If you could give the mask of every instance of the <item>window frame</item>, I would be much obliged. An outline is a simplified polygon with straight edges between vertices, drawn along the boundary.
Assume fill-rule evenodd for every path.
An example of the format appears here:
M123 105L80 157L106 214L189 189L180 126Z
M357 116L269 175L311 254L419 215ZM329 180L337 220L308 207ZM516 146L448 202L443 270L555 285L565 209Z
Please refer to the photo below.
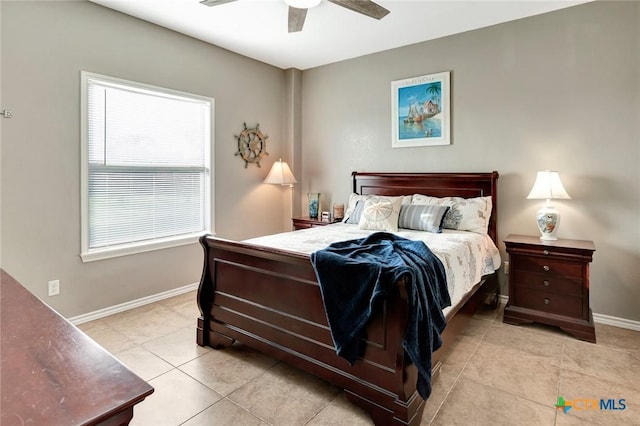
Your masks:
M214 127L215 99L208 97L119 78L94 73L81 70L81 198L81 246L80 257L84 263L94 261L192 244L198 241L200 236L204 234L214 234L214 208L213 203L214 173L212 165L214 161ZM209 103L210 108L208 135L206 135L205 152L204 207L204 221L205 229L198 232L144 241L133 242L111 246L91 249L89 245L89 150L88 119L88 98L89 80L97 80L106 85L123 86L130 88L158 92L166 95L192 99Z

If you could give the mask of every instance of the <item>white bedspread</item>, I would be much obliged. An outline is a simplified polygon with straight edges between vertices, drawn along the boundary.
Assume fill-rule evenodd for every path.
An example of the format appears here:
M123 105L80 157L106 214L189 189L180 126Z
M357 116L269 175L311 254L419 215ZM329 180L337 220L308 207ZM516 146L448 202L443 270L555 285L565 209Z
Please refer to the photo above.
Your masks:
M442 262L446 270L447 282L453 308L473 286L480 281L482 276L493 272L499 268L501 261L499 251L489 236L470 232L450 230L446 229L440 234L405 229L401 229L396 234L402 237L414 240L422 240ZM330 225L254 238L244 241L253 244L308 254L326 247L333 242L362 238L376 231L360 230L357 225L338 223ZM452 308L446 308L445 314Z

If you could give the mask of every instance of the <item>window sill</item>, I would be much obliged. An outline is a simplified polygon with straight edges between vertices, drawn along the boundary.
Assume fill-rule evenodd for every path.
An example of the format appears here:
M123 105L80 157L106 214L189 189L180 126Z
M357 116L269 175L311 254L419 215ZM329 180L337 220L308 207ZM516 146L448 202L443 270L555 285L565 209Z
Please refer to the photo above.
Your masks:
M198 242L201 235L210 233L206 230L205 232L176 238L171 238L149 242L133 244L123 245L116 247L106 248L87 251L80 254L83 263L91 262L95 261L141 253L186 245L192 244Z

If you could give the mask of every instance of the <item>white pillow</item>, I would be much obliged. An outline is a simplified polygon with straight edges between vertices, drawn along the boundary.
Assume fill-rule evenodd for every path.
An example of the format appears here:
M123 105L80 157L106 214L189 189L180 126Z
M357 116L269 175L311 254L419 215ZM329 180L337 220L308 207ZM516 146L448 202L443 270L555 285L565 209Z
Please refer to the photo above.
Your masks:
M403 197L370 196L365 201L363 210L359 225L359 229L398 232L398 219Z
M443 220L443 228L474 232L481 234L487 234L492 207L492 201L491 196L470 198L454 197L444 197L440 198L427 196L419 194L414 194L411 203L421 205L430 204L450 207Z

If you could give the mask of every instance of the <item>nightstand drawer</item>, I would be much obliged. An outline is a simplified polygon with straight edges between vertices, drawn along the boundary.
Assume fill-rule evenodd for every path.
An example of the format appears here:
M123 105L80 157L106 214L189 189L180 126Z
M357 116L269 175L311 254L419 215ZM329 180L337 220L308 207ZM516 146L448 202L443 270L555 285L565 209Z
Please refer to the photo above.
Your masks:
M566 316L578 318L583 317L582 306L582 298L562 295L543 291L539 291L526 287L515 287L515 304L520 307Z
M527 257L521 256L512 256L511 266L513 270L518 270L532 272L543 273L549 275L559 276L573 278L581 278L583 275L583 264L581 263L567 261L550 258L538 257L531 256Z
M584 284L582 279L570 279L557 276L547 273L540 273L518 270L512 272L514 275L513 279L515 287L528 287L534 290L543 291L566 296L582 297Z

